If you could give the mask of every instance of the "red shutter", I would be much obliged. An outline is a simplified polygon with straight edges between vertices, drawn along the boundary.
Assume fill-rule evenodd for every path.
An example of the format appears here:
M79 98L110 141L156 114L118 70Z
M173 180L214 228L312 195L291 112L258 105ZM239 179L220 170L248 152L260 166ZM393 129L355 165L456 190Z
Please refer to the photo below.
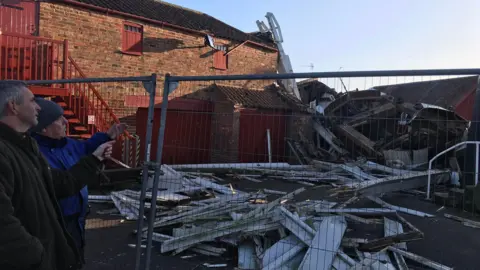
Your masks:
M227 55L225 55L225 52L221 51L215 51L214 56L214 68L224 70L228 69L227 68Z
M122 36L122 51L127 54L141 55L143 51L143 28L141 25L128 22L125 22L123 27Z

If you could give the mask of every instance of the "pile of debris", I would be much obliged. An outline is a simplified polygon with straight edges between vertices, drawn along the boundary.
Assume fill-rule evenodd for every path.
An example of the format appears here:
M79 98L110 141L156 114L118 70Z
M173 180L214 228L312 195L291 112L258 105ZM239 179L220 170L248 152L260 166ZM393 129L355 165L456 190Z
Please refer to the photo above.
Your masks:
M160 252L174 255L188 251L210 256L225 256L232 250L236 251L237 266L241 269L353 269L363 267L386 269L408 269L408 264L414 262L438 269L452 269L407 251L406 242L422 239L423 233L397 213L405 213L425 217L433 215L388 204L380 198L380 194L425 187L427 173L396 169L366 161L344 164L336 164L313 160L312 165L291 165L284 163L250 164L215 164L162 166L163 172L157 202L159 209L154 225L153 241L160 242ZM110 198L122 214L131 219L138 218L139 191L126 190L112 193ZM254 192L246 192L232 185L237 179L273 187L278 180L300 183L307 186L288 192L262 188ZM381 206L376 208L346 208L364 197ZM450 172L446 170L430 171L434 182L449 181ZM301 195L308 189L317 191L319 187L326 188L329 192L316 194L315 200L302 200ZM220 267L228 265L205 263L205 267ZM364 231L378 230L377 236ZM105 200L110 197L92 197L92 199ZM192 255L182 256L189 259ZM151 208L148 202L146 208Z
M314 136L313 141L306 139L305 134L299 134L300 141L297 145L289 143L291 151L295 153L300 164L309 164L312 159L316 159L333 161L355 159L363 157L381 164L409 169L423 168L434 155L464 140L469 123L453 111L437 106L426 104L411 104L384 94L376 90L368 90L366 91L351 91L318 105L313 121Z

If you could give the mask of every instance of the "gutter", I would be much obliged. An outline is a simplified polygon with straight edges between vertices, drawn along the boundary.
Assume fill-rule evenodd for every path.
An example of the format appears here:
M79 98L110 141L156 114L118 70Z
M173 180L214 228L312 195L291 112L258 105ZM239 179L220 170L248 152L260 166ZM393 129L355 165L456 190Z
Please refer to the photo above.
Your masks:
M64 3L66 4L84 8L95 11L102 12L107 14L118 15L125 17L142 21L162 26L163 27L167 27L180 30L191 33L196 34L203 36L207 34L206 32L195 30L188 28L172 24L157 20L147 18L140 16L127 13L97 6L80 2L73 0L63 0L61 1L53 1L53 3ZM243 43L249 43L256 46L260 47L277 52L279 51L275 48L258 43L253 41L248 40Z

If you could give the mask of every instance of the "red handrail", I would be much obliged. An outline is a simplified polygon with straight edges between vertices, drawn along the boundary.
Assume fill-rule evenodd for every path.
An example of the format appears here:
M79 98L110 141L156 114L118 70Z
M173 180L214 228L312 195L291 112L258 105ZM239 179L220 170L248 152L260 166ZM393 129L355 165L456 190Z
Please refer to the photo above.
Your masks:
M49 38L28 35L8 32L0 32L0 80L4 79L15 80L47 80L81 78L88 78L70 55L69 52L68 40L60 41ZM86 123L88 117L87 110L93 111L96 129L100 131L107 131L109 127L108 119L116 123L120 123L120 121L92 83L84 83L80 84L69 83L62 85L55 85L68 89L71 98L73 90L75 93L75 99L70 98L69 106L75 112L82 123ZM134 139L126 130L124 135L130 139ZM88 108L82 105L88 104Z
M108 105L106 101L103 99L98 90L94 87L92 83L86 83L88 88L94 96L100 103L100 107L104 108L106 112L115 123L120 123L120 121L113 111ZM94 109L93 110L98 112L100 118L103 123L100 125L96 125L100 131L105 131L109 129L109 125L105 119L106 118L97 108L99 107L93 104L88 95L84 91L80 91L79 95L80 94L85 101L89 103L90 107ZM74 60L69 54L67 59L73 68L73 72L78 74L80 78L88 78L85 74ZM68 70L71 72L66 72L67 76L66 80L72 78L72 70ZM133 136L131 136L127 130L124 135L133 140Z
M68 40L60 41L47 38L7 32L0 32L0 80L48 80L82 78L88 78L70 55L69 52ZM93 135L97 131L101 131L106 132L110 127L111 122L120 123L120 121L113 111L92 83L66 83L62 84L44 85L48 88L53 91L57 88L69 108L75 115L82 125L75 127L79 132L87 132ZM137 143L137 138L125 131L121 139L126 139ZM134 154L126 163L134 165L137 159ZM89 124L89 115L95 116L95 123ZM123 143L120 142L115 149L123 148ZM122 151L132 151L132 149L123 149ZM137 144L127 144L134 147Z
M39 41L56 43L57 44L63 44L64 42L65 41L61 41L43 37L28 35L10 32L0 32L0 36L1 35L26 39Z

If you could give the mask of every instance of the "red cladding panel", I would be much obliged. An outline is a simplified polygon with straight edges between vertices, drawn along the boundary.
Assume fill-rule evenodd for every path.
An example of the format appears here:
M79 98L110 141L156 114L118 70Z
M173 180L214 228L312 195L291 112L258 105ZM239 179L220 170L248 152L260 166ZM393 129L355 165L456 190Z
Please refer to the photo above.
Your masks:
M211 114L212 108L211 104L206 101L197 100L185 102L186 101L172 101L167 112L167 118L162 159L162 163L173 164L210 163L210 157ZM148 108L139 108L137 112L137 134L142 138L141 143L141 160L144 159L146 124L148 113ZM155 108L152 137L151 154L151 160L156 160L157 144L160 122L161 112L161 108ZM188 109L184 104L190 103L192 109Z
M473 91L470 93L456 106L455 111L458 115L462 116L465 120L471 121L473 112L473 109L475 101L475 97L476 91Z
M267 129L271 130L270 131L272 154L272 162L282 162L287 159L285 151L286 121L285 113L272 110L264 111L249 109L242 109L240 113L239 147L239 162L268 162Z

